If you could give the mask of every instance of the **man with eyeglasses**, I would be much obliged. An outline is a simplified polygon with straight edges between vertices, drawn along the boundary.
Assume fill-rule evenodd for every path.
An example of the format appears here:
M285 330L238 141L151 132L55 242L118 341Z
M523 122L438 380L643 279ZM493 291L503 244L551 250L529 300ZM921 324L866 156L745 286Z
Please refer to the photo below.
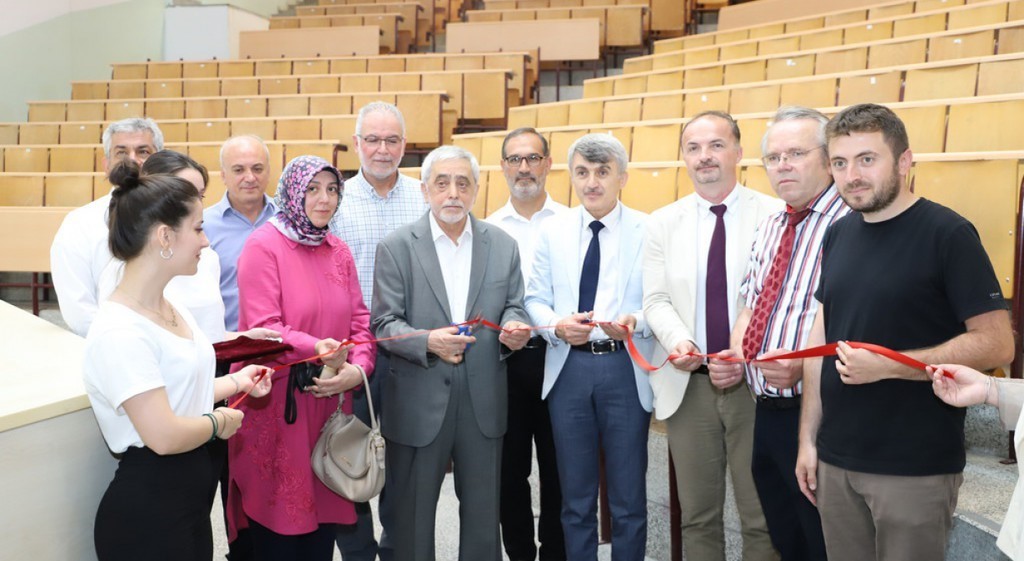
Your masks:
M424 216L429 207L421 191L419 181L398 172L406 145L404 116L395 105L380 100L364 105L359 112L353 137L360 163L360 170L355 176L345 181L344 194L330 226L333 233L346 243L352 252L364 301L368 309L372 303L375 257L378 244L389 233ZM380 543L375 540L370 503L356 504L358 522L355 528L340 527L337 537L337 545L345 561L371 561L379 555L381 561L390 561L393 548L389 537L392 515L392 498L385 487L378 500L379 516L382 529ZM385 415L380 404L381 389L389 372L389 354L379 348L374 375L370 380L374 408L379 416ZM364 391L356 391L353 405L354 413L369 425L369 410Z
M768 358L805 347L819 306L813 295L819 279L822 244L828 226L850 212L833 183L825 143L825 128L829 119L816 110L799 107L782 107L776 112L762 140L763 162L773 189L788 206L760 225L739 295L745 300L732 333L732 349L747 359ZM823 561L827 559L818 510L801 493L795 475L802 390L803 360L754 361L745 368L746 380L756 399L752 472L772 541L784 561Z
M511 561L532 561L537 558L538 548L534 540L534 517L529 479L532 469L533 449L536 445L540 488L540 512L537 535L541 561L562 561L566 559L563 533L560 520L561 496L549 413L541 395L544 375L545 341L538 335L530 339L524 348L507 359L508 377L508 429L503 440L501 483L501 530L506 553ZM518 242L524 282L529 279L541 225L549 219L567 210L566 206L553 200L544 189L551 162L547 140L533 128L519 128L508 133L502 144L502 168L510 193L508 203L487 217L487 221L500 227Z
M724 511L727 467L731 476L741 525L744 561L768 561L776 559L750 470L755 405L743 385L743 365L716 359L707 363L690 353L730 355L730 331L741 304L739 290L758 224L782 208L782 202L737 184L737 166L742 157L739 126L729 114L713 110L696 115L682 128L681 151L695 192L651 214L644 252L644 313L664 352L675 355L670 364L651 375L656 417L666 422L668 444L674 464L682 517L682 537L688 560L721 560L725 558Z

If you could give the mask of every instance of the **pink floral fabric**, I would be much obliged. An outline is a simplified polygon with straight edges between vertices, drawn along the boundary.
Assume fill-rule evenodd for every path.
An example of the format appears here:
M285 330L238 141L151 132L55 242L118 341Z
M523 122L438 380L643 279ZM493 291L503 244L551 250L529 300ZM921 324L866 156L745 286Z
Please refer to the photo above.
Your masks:
M297 157L291 160L284 169L278 184L275 200L278 213L270 220L286 237L303 245L320 245L329 230L328 226L321 228L314 226L305 211L305 201L306 191L313 178L323 170L331 171L337 178L340 187L344 183L339 171L323 158L305 155ZM341 196L339 191L339 205Z

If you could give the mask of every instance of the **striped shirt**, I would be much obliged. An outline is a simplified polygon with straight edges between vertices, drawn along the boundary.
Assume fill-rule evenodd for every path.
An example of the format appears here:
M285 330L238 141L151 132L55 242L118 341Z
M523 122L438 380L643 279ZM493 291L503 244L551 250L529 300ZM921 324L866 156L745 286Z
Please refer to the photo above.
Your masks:
M363 175L361 168L358 174L345 181L343 196L338 209L330 224L331 231L349 246L355 262L359 282L365 305L370 309L372 297L375 256L378 243L388 234L400 227L422 217L429 207L425 200L419 180L400 174L394 187L385 197L381 197Z
M819 305L813 295L819 282L822 243L826 231L831 224L851 211L841 198L834 184L819 195L810 205L811 211L807 218L796 226L793 254L776 305L768 319L765 336L758 355L774 349L802 350L807 340ZM788 221L785 211L767 218L759 227L740 292L747 308L754 311ZM774 397L792 397L802 393L802 382L798 382L794 388L777 389L767 384L760 370L749 365L746 369L747 382L756 394Z

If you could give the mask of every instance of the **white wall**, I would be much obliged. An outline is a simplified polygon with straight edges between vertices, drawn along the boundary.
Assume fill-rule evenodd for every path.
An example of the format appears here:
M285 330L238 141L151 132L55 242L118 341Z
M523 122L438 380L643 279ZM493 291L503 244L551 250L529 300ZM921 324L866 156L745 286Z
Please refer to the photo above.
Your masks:
M163 60L188 60L231 59L239 57L239 31L264 30L269 29L269 19L232 6L220 5L212 6L188 6L170 7L165 10L164 53Z

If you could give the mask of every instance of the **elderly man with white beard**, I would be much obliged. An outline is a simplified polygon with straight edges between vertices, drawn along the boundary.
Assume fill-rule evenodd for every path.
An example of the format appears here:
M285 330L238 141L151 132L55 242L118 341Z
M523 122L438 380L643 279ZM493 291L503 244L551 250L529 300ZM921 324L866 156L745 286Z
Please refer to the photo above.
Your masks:
M537 449L541 502L537 534L541 561L563 561L566 557L560 517L561 497L549 412L541 396L543 383L546 342L537 334L524 348L507 359L508 377L508 429L504 439L502 457L500 518L505 551L511 561L531 561L537 558L538 546L534 539L534 517L529 479L532 468L533 446ZM502 167L511 196L506 204L487 218L515 239L519 248L524 282L529 279L535 250L542 223L566 210L566 206L553 200L544 189L551 162L547 140L534 129L526 127L513 130L505 137L502 148Z

